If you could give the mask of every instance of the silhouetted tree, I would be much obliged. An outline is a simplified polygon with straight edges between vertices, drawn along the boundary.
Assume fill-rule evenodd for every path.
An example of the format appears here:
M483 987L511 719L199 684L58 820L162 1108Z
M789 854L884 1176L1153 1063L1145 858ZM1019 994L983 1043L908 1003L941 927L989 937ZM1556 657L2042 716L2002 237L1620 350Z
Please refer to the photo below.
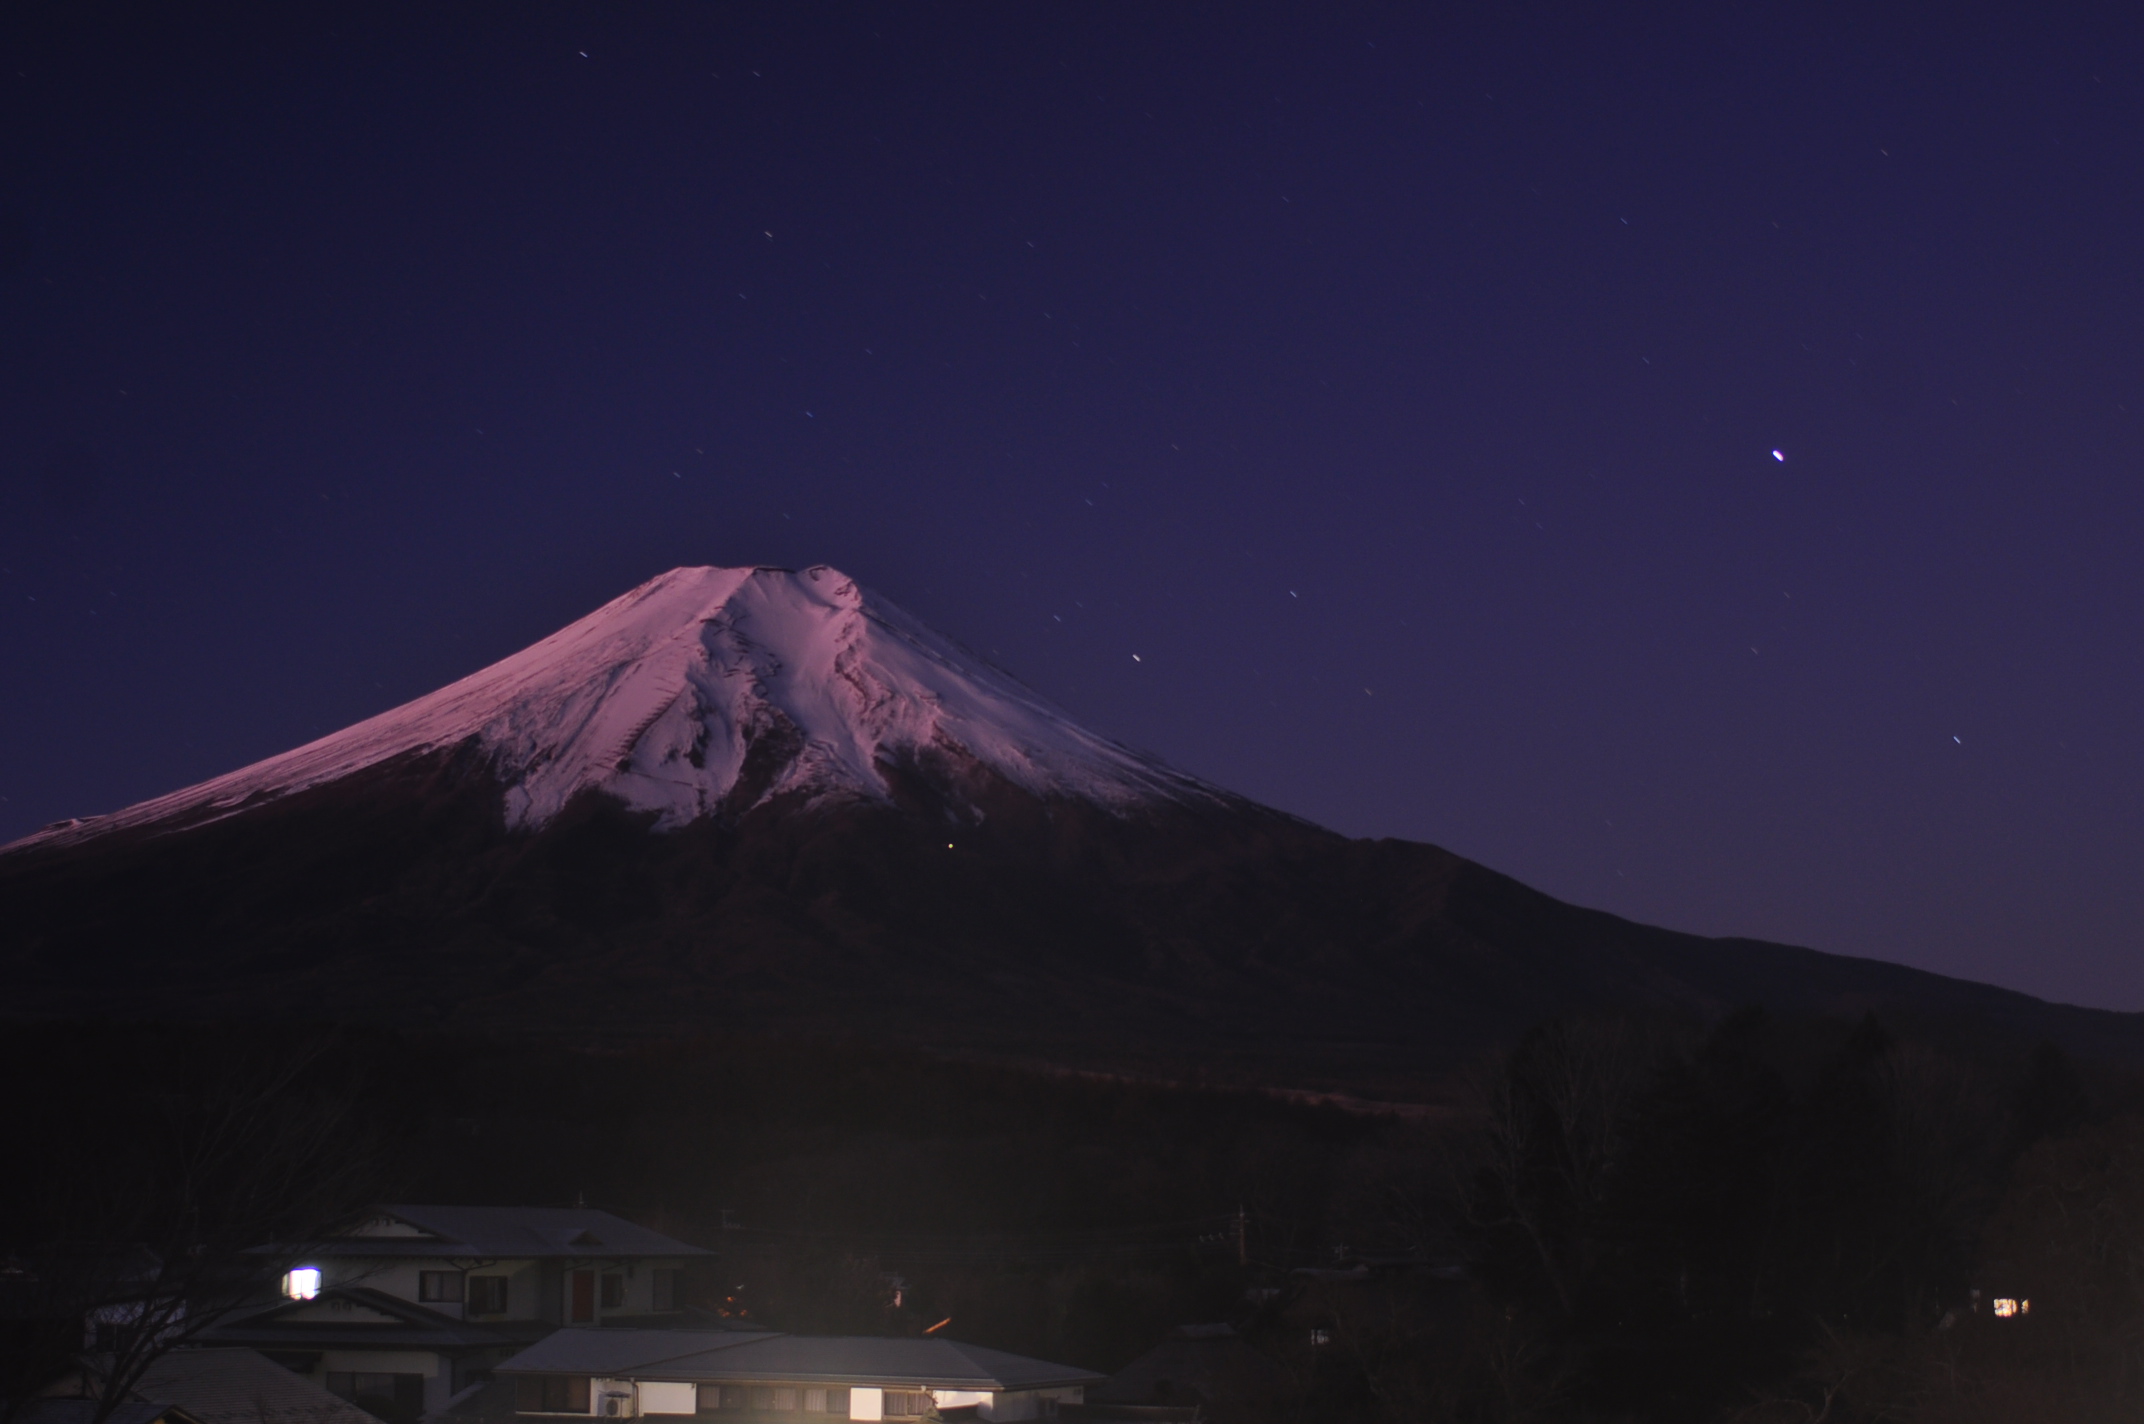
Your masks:
M95 1406L88 1424L104 1424L158 1357L189 1342L228 1310L261 1296L327 1231L369 1201L381 1184L377 1157L353 1110L353 1087L327 1073L331 1045L229 1043L173 1058L160 1034L107 1029L81 1077L51 1084L35 1101L8 1103L8 1140L38 1144L9 1177L6 1219L22 1242L9 1252L25 1329L6 1356L0 1391L10 1412L59 1373L72 1373Z

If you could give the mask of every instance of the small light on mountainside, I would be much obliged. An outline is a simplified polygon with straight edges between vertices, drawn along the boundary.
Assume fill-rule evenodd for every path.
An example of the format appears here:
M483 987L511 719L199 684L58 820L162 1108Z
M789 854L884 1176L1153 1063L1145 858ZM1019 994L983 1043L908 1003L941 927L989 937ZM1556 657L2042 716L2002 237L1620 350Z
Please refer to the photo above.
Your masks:
M321 1273L319 1269L310 1267L298 1267L286 1273L283 1283L283 1292L286 1297L295 1300L310 1300L316 1298L321 1288Z
M1993 1313L1998 1317L2009 1318L2030 1314L2030 1299L1996 1298L1992 1302Z

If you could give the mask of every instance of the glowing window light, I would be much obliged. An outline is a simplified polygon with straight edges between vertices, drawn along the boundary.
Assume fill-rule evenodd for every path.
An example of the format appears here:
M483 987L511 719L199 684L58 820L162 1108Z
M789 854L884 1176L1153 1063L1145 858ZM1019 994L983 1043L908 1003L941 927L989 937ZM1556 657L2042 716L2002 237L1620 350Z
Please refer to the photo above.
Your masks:
M284 1277L283 1292L288 1298L295 1300L310 1300L316 1298L321 1288L321 1273L318 1268L301 1267L290 1270Z
M1993 1313L1998 1317L2009 1318L2030 1314L2030 1299L1996 1298L1992 1302Z

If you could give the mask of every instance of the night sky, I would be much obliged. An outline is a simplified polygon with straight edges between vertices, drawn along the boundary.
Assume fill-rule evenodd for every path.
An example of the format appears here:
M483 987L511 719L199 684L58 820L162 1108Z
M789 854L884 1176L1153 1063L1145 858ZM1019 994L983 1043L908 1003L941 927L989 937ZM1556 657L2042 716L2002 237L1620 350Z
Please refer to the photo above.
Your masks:
M832 563L1012 670L1096 729L1342 832L1429 839L1573 901L1672 926L1889 958L2082 1003L2144 1010L2144 44L2132 9L1884 22L1862 6L1508 8L1490 27L1409 7L448 5L7 8L0 53L0 839L137 800L269 755L453 680L675 564Z

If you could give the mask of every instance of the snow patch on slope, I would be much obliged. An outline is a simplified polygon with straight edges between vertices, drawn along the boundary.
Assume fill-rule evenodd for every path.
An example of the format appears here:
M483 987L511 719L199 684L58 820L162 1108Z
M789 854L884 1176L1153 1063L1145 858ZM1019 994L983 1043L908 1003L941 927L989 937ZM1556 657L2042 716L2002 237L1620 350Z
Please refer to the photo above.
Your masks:
M674 830L731 803L755 743L778 753L745 793L753 805L778 796L888 798L882 762L963 754L1036 795L1080 798L1122 811L1153 800L1218 800L1226 795L1147 756L1087 732L1037 695L830 567L684 568L659 576L530 647L447 687L307 745L213 780L104 816L58 824L15 845L52 844L177 818L191 824L329 782L398 756L477 741L506 789L506 821L515 828L539 828L584 790L598 788Z

